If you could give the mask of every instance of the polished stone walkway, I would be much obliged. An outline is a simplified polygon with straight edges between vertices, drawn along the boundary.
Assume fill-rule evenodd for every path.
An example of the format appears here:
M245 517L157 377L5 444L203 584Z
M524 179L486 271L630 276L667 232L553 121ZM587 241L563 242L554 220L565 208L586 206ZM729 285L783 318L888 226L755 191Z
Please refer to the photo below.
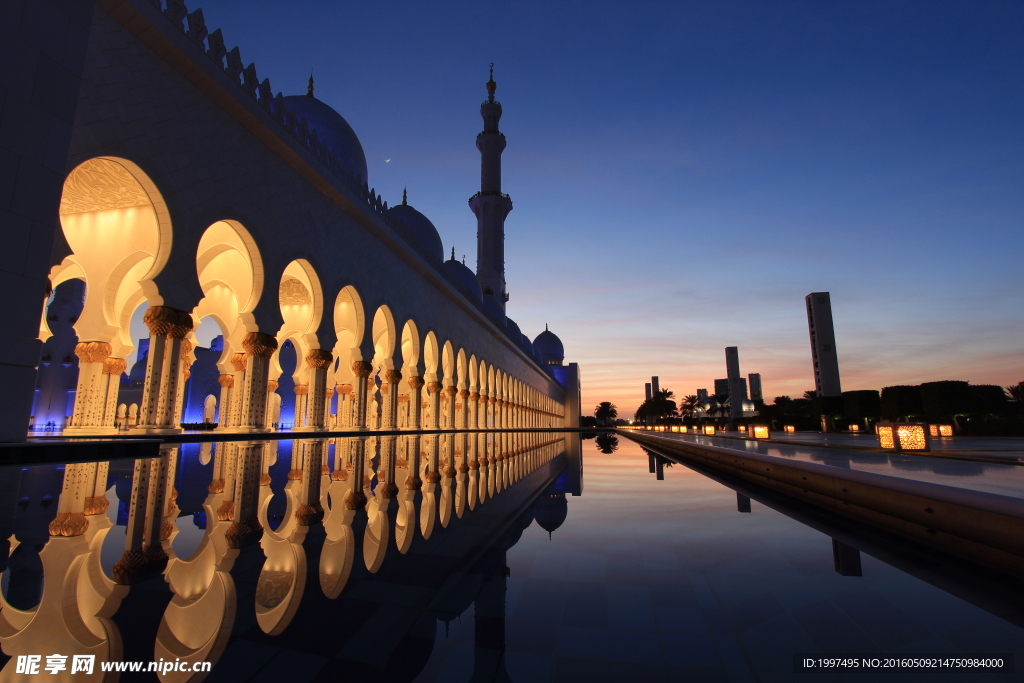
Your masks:
M807 445L800 445L755 441L727 436L710 437L658 431L657 436L689 442L801 461L818 463L838 467L1004 495L1024 499L1024 466L915 455L881 453L839 447L838 441L845 437L858 439L866 446L878 445L873 435L816 435L820 438L816 444L812 438L813 433L806 433ZM965 441L983 444L1003 440L966 437ZM1023 439L1006 439L1007 442L1021 443ZM801 437L801 433L786 435L787 440L794 436ZM825 447L825 436L830 447ZM959 438L948 440L956 442Z

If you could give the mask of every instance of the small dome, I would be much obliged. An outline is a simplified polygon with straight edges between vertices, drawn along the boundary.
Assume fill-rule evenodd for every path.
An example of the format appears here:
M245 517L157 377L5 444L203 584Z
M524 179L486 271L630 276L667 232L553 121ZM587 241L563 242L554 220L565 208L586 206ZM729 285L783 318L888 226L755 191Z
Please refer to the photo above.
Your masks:
M564 359L564 348L560 339L553 333L546 329L534 339L533 344L535 350L546 364L553 365L561 365Z
M553 531L559 528L565 521L567 517L567 501L564 493L551 493L546 496L542 496L537 502L534 514L534 518L540 527L549 532L549 539Z
M485 311L490 314L492 320L500 326L505 326L507 320L501 306L493 296L484 297L483 302Z
M409 205L404 202L389 209L389 214L401 221L412 234L417 243L413 245L428 261L438 264L444 261L443 256L444 250L439 234L429 219Z
M529 338L524 334L522 334L520 342L521 346L529 352L533 356L535 353L533 345Z
M506 318L506 331L510 339L514 342L518 342L522 335L522 333L516 322L510 318Z
M443 272L448 279L459 288L469 295L471 299L481 303L482 299L482 291L478 280L475 274L464 264L456 260L453 254L453 258L443 263Z
M294 110L298 117L305 120L310 130L316 130L320 140L325 143L338 158L340 163L347 166L350 173L354 174L361 182L366 183L368 179L366 159L359 139L344 118L328 105L310 95L296 95L283 98L286 108Z

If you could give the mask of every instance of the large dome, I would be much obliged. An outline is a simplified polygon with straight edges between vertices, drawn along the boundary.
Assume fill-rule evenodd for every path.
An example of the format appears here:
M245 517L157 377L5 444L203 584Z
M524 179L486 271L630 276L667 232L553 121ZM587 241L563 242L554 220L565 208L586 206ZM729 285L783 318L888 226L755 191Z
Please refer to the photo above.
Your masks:
M545 363L551 365L561 365L564 359L564 348L560 339L553 333L546 329L534 339L533 344L534 349L542 358Z
M389 213L403 223L408 228L416 242L413 246L429 261L436 264L443 262L444 249L437 230L429 219L409 205L403 199L403 203L390 208Z
M482 291L478 280L475 274L464 264L456 260L453 253L453 258L443 263L443 271L445 276L459 288L463 290L473 299L478 302L482 302Z
M355 175L362 183L366 183L368 179L366 159L359 139L344 118L328 105L310 95L284 96L285 107L294 110L300 119L305 119L310 130L316 130L319 138L323 142L336 154L340 163L348 167L349 172Z

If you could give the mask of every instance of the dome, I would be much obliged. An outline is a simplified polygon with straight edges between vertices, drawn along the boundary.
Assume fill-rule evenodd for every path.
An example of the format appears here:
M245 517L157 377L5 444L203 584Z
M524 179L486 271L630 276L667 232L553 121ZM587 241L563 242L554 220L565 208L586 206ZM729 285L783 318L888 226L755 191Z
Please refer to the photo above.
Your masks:
M320 140L325 143L337 157L339 162L358 178L359 182L366 183L368 179L366 159L359 139L344 118L328 105L310 95L296 95L283 98L286 108L293 109L299 118L305 120L310 130L316 130Z
M534 348L532 343L529 338L524 334L522 334L520 342L521 346L527 350L531 355L534 355Z
M534 349L541 357L546 364L553 365L561 365L564 359L564 348L560 339L546 328L545 331L536 337L533 342Z
M473 272L464 264L455 260L453 251L453 258L443 263L443 273L451 282L470 296L470 298L478 302L482 302L482 291L478 280Z
M567 502L564 493L552 493L547 496L542 496L537 502L534 514L534 518L540 527L549 532L549 539L553 531L560 527L565 521L567 517Z
M413 245L428 261L438 264L444 261L443 256L444 249L439 234L429 219L406 203L403 193L403 203L389 208L389 214L402 222L410 232L417 243Z
M522 335L522 333L517 323L510 318L506 318L506 330L509 337L513 342L518 342Z

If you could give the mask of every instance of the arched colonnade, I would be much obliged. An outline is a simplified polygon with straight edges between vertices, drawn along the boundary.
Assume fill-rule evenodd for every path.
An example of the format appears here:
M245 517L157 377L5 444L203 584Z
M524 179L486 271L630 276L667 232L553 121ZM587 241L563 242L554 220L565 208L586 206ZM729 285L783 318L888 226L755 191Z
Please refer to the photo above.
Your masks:
M167 262L175 235L169 212L158 188L138 166L122 158L96 157L75 167L66 180L60 208L61 227L70 252L49 273L52 288L77 277L86 283L86 303L74 327L78 339L79 377L68 434L108 433L117 430L119 381L135 345L129 324L140 306L150 335L144 385L136 427L155 434L180 430L185 385L195 356L197 325L216 324L223 338L223 351L218 361L217 430L261 433L279 421L280 348L290 340L298 361L293 375L296 430L355 429L500 429L563 426L563 405L509 372L495 359L485 358L454 339L441 339L430 327L429 314L398 321L389 305L364 306L365 291L350 283L334 293L325 291L315 267L306 259L291 260L279 274L266 272L259 245L242 223L228 218L211 223L200 236L195 256L195 273L203 294L191 311L167 306L156 280ZM277 330L259 323L256 308L266 309L277 282ZM50 335L44 314L39 335L44 340Z

